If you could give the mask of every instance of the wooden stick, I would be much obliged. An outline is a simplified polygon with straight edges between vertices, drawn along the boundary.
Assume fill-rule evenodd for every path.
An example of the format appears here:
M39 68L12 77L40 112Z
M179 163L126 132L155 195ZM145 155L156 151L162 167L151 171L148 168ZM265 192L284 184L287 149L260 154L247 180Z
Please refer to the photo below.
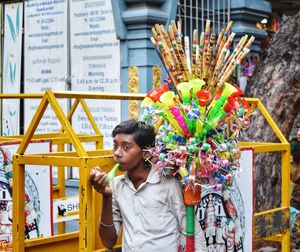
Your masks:
M250 49L246 48L239 53L239 55L234 63L230 68L222 77L219 81L216 87L216 93L222 87L223 83L227 81L230 77L234 71L238 64L239 65L241 63L248 53L249 53Z
M239 53L242 49L246 42L248 37L246 34L245 36L243 36L240 40L238 44L235 48L230 57L223 68L219 76L223 76L221 75L227 70L228 66L232 64L232 62L234 62L237 57Z
M177 69L179 69L179 71L178 71L181 75L179 82L182 82L188 78L185 75L183 64L181 63L181 59L177 44L173 30L171 26L169 26L169 32L171 40L172 45L175 52L175 53L177 60Z
M203 64L202 68L203 70L202 75L202 79L204 79L204 71L205 67L204 63L205 65L205 60L207 52L207 49L209 42L210 25L210 20L208 20L207 19L205 28L204 41L204 45L203 60Z
M235 33L231 33L231 34L226 42L223 47L220 57L218 59L215 70L213 74L212 83L211 81L211 86L214 86L216 82L219 75L220 70L221 72L222 65L228 50L229 50L231 44L235 35Z
M209 44L207 48L207 53L205 54L204 63L203 73L202 76L205 81L206 79L207 72L210 66L210 62L212 57L213 52L213 48L216 38L216 34L212 33L210 39Z
M228 37L230 33L231 28L233 24L233 21L230 21L227 26L224 33L222 40L220 44L218 55L218 58L221 52L222 52L223 48L224 45L227 40Z
M175 22L176 21L171 21L171 27L173 31L176 41L178 50L180 55L180 59L179 64L181 65L181 69L185 70L183 71L186 78L185 79L186 81L190 80L190 77L186 62L185 56L181 41L181 36L183 36L179 33L178 32ZM180 31L181 29L180 22L178 22L179 26Z
M170 52L173 59L173 61L175 65L177 74L177 79L179 83L182 78L183 78L181 70L179 66L177 57L176 52L174 47L173 49L173 45L163 25L160 25L160 30L165 40ZM176 41L175 42L176 44Z
M198 77L201 78L202 78L203 68L203 61L204 45L204 32L201 32L200 40L199 51L199 55L198 68L197 66L198 72Z
M172 76L170 67L168 65L166 62L166 61L160 51L158 47L158 45L156 41L152 36L150 39L155 49L155 50L159 57L164 67L165 68L167 73L174 84L176 82L174 76Z
M207 78L207 82L210 87L210 84L213 72L218 59L217 57L221 41L223 37L224 31L224 29L222 29L218 36L218 38L216 46L214 51L213 56L212 62L210 67L209 70Z
M193 37L192 54L192 78L195 78L197 70L197 55L198 39L198 33L197 29L194 29L193 33Z
M191 67L190 51L189 38L189 37L187 36L184 37L184 42L185 54L186 62L189 73L190 76L192 74Z
M250 48L255 39L254 35L253 37L252 35L249 40L245 46L245 48L251 49Z

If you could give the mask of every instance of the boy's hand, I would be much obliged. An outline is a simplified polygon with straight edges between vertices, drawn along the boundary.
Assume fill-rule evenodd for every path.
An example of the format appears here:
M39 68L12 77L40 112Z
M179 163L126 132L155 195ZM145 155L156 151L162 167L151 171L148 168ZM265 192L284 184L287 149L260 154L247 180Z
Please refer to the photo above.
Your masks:
M105 197L111 197L112 195L112 191L108 183L107 174L101 171L102 170L98 167L93 167L90 172L89 181L93 186L96 191L100 193Z

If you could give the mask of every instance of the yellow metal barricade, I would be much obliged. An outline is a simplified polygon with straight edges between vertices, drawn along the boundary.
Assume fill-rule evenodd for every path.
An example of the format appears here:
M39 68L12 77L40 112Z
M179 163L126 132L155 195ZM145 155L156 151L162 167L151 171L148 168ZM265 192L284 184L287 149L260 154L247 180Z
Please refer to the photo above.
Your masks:
M105 171L109 171L114 164L111 151L99 150L103 147L100 143L95 151L86 151L82 144L83 138L86 140L93 137L85 135L79 135L75 133L70 123L70 120L78 104L81 103L87 115L91 117L90 121L97 135L102 135L89 112L84 99L140 100L144 98L144 94L87 93L81 92L55 91L47 91L43 97L32 121L22 140L13 162L14 167L13 178L14 182L13 197L13 251L17 252L30 251L65 251L63 252L84 251L88 252L95 251L100 251L103 247L98 237L97 230L98 221L97 217L100 210L101 200L99 196L92 192L92 188L88 181L89 170L93 167L100 164ZM79 194L80 206L79 232L64 234L62 229L61 234L47 238L42 238L26 241L24 239L24 167L29 164L36 165L54 165L60 167L71 166L80 168ZM282 246L282 251L288 252L290 247L289 216L290 199L289 182L289 162L290 148L289 144L272 119L261 102L257 99L246 99L259 109L269 124L280 141L280 143L244 142L239 143L241 147L252 147L256 153L261 152L280 152L282 156L282 203L280 208L276 209L272 209L254 215L254 239L268 239L281 242ZM61 131L52 140L58 144L62 144L66 142L70 142L76 151L73 152L66 152L61 145L55 153L25 154L29 142L39 137L34 134L37 127L48 105L50 105L62 125ZM58 98L73 98L75 101L68 115L64 114L57 101ZM270 225L262 230L259 226L262 219ZM280 227L276 227L278 219L280 215ZM64 185L64 181L60 181L60 185ZM63 177L58 180L64 180Z
M286 252L290 252L290 145L264 106L259 99L252 98L248 98L247 101L257 106L257 107L262 114L281 143L263 142L240 142L240 146L254 148L254 153L280 152L281 156L281 207L254 214L254 240L264 239L279 242L281 243L281 251Z

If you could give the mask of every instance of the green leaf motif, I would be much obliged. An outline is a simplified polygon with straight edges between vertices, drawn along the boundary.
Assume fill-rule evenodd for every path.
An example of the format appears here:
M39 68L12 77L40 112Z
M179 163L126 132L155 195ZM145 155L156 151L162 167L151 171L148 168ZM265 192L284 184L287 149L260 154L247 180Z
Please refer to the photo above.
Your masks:
M16 35L13 22L10 16L8 15L7 14L7 19L9 24L11 35L14 42L16 41Z
M9 113L11 117L15 116L16 112L15 110L13 111L9 111Z
M10 72L10 81L12 85L14 85L13 78L13 74L12 63L10 63L10 68L9 66Z
M13 70L13 83L15 83L16 77L16 70L17 62L15 62Z
M20 14L19 7L21 6L18 5L16 13L16 36L18 37L19 36L20 26Z

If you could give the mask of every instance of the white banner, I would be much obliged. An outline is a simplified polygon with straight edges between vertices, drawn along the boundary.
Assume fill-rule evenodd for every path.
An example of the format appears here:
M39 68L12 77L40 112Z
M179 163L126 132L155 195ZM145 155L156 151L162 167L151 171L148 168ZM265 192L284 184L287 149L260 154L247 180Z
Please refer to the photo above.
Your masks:
M3 93L14 93L19 94L21 90L20 89L21 65L22 36L23 18L23 3L16 3L12 4L6 4L4 10L4 37L3 60ZM11 100L3 99L2 116L2 134L3 136L19 134L20 122L19 123L20 104L20 100Z
M25 210L26 222L25 235L27 238L44 237L52 236L51 203L52 189L50 175L51 177L51 168L48 166L42 166L26 165L25 170ZM0 145L0 251L8 251L12 244L12 207L13 209L12 194L13 187L12 172L12 157L16 152L19 146L19 143L5 143ZM30 143L25 153L34 153L49 152L50 148L50 142L40 142L38 143Z
M53 223L63 222L65 221L74 220L79 218L79 196L75 196L73 197L68 197L64 198L56 199L53 200Z
M201 202L196 209L196 217L204 232L208 251L219 251L223 252L227 251L248 252L252 252L253 236L253 164L253 149L241 149L240 166L241 170L234 179L231 187L227 188L224 187L223 190L217 190L213 187L209 188L202 187L201 192Z
M65 90L66 86L68 57L67 48L67 40L68 36L67 31L67 0L57 0L53 1L45 0L38 0L34 1L25 1L25 33L24 44L25 68L24 66L25 93L42 93L47 90L51 89L56 90ZM36 132L49 132L58 131L61 127L52 110L48 108ZM26 130L33 117L39 103L37 100L25 100L25 128ZM65 112L67 108L67 102L65 98L64 101L59 101Z
M254 197L253 193L254 189L254 173L253 175L254 168L253 163L254 157L254 153L253 149L242 149L241 154L240 161L241 171L237 180L237 184L242 197L244 213L244 238L243 243L245 252L253 252L253 225L254 203Z
M71 0L70 12L71 36L71 40L72 82L72 90L77 91L104 92L120 92L120 49L119 42L116 38L115 28L111 4L111 1L105 0L87 0L85 1ZM120 101L87 100L89 107L105 138L104 145L107 149L112 146L111 139L111 132L114 126L120 122ZM73 126L77 132L84 133L94 133L82 109L79 109L73 117Z

